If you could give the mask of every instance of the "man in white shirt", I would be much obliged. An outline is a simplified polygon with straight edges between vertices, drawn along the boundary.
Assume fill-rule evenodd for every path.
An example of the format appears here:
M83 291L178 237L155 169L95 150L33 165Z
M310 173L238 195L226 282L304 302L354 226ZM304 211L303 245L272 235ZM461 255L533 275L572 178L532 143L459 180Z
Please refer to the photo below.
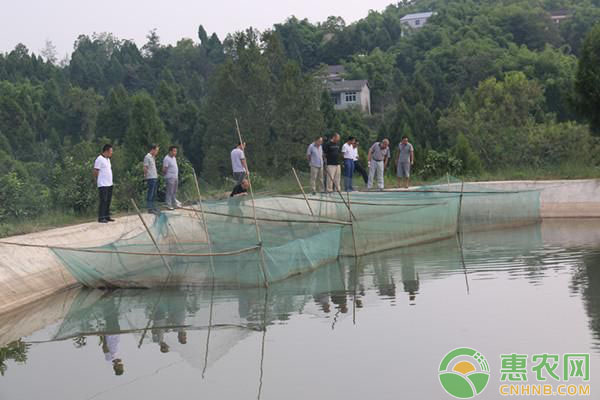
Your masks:
M242 180L248 178L248 170L244 151L247 143L240 143L231 151L231 159L233 175L236 185L241 184Z
M177 146L170 146L167 155L164 157L162 170L166 183L166 201L167 207L171 210L178 206L178 201L176 200L176 196L178 185L178 167L176 158L178 150Z
M316 193L317 189L317 185L320 193L324 191L323 166L323 153L322 148L323 138L319 136L308 146L306 155L309 163L311 173L310 178L310 184L313 196Z
M149 152L144 158L143 163L144 179L146 180L148 188L146 200L147 200L147 207L149 213L158 213L158 210L155 206L155 201L157 192L158 182L158 175L156 167L156 163L155 158L159 151L159 146L155 144L151 144L149 148Z
M353 175L354 169L354 153L355 149L353 145L355 141L354 137L350 136L347 141L342 147L341 151L343 155L344 161L344 172L343 170L344 178L344 186L346 192L350 192L354 191L352 184Z
M113 147L109 144L105 144L102 150L102 154L97 157L94 164L94 176L97 181L97 186L99 190L99 203L98 222L103 223L112 222L115 220L110 217L110 207L112 198L113 186L113 179L111 163L110 159L113 153Z

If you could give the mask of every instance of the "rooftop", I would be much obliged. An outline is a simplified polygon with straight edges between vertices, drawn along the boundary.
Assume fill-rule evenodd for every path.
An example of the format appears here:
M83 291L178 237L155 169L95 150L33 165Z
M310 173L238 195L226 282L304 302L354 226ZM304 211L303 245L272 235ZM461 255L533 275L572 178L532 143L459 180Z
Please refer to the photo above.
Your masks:
M331 92L338 92L357 91L361 91L364 86L369 84L367 80L347 80L343 81L329 82L327 86Z
M401 18L400 21L406 21L416 19L422 19L431 17L434 13L432 12L420 12L422 13L418 13L408 14Z

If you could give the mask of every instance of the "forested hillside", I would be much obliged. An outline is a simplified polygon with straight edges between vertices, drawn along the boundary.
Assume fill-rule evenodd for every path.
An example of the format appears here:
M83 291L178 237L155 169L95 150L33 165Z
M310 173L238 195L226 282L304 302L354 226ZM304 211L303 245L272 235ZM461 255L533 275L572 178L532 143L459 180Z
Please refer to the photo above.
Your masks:
M36 216L50 209L81 213L95 208L96 194L91 173L92 163L104 141L114 144L115 208L124 207L129 197L142 193L141 164L148 143L160 142L163 156L169 143L179 144L186 160L181 172L188 176L194 168L205 181L219 183L230 173L228 155L236 140L234 117L239 119L253 170L265 178L289 174L289 167L305 168L304 150L314 135L335 132L359 137L363 145L386 135L395 144L404 133L409 135L417 151L417 171L427 179L443 174L471 175L508 168L558 168L563 165L598 166L598 119L589 80L592 75L578 70L578 58L587 59L589 68L598 67L598 47L590 33L586 47L583 40L600 20L600 0L420 0L399 2L349 25L336 16L318 24L292 17L263 33L250 29L220 38L199 26L197 38L182 39L175 45L163 45L154 30L142 47L107 33L77 37L70 59L59 63L51 50L40 56L21 45L0 57L0 221ZM316 77L322 64L345 64L348 79L369 79L374 113L369 116L356 111L335 112L322 82ZM401 19L407 12L432 11L436 13L419 31L402 33ZM566 10L569 16L558 25L549 16L556 10Z

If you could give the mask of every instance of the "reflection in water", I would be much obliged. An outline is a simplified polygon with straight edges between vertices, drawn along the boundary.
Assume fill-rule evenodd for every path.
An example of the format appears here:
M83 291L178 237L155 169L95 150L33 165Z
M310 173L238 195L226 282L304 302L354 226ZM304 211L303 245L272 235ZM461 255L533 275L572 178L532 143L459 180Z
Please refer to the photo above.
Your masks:
M21 340L17 340L3 347L0 347L0 375L4 376L6 372L8 367L6 362L10 360L20 363L24 364L27 359L27 352L30 345L26 343Z
M82 351L99 340L103 358L111 365L115 375L135 376L135 354L152 354L154 358L177 358L196 371L198 377L209 376L220 360L234 361L227 357L234 353L256 356L254 396L265 394L268 389L269 359L264 360L273 336L272 331L281 331L277 326L324 320L338 335L340 329L370 318L369 313L385 304L395 305L395 311L404 306L411 306L412 315L426 315L428 322L440 317L435 307L443 307L448 295L465 296L468 300L475 295L466 296L470 289L473 294L488 281L509 282L500 291L514 288L510 282L517 282L532 290L557 274L572 274L571 293L582 296L596 343L600 342L600 252L588 247L560 246L560 240L543 240L545 233L539 225L508 231L484 232L464 235L459 241L455 239L364 256L358 260L342 258L337 263L323 267L313 272L271 285L269 289L219 287L152 290L117 290L113 291L81 290L73 295L60 323L43 330L45 337L36 336L36 341L61 341L69 339ZM142 347L132 353L130 337ZM0 371L4 372L6 366L0 348ZM600 243L594 243L595 249L600 249ZM442 295L434 290L446 290ZM344 363L343 357L335 362Z
M590 319L590 326L592 333L596 339L596 347L600 349L600 258L600 252L597 251L584 255L581 260L582 262L580 267L577 271L573 278L572 288L575 293L580 292L582 296L585 307Z

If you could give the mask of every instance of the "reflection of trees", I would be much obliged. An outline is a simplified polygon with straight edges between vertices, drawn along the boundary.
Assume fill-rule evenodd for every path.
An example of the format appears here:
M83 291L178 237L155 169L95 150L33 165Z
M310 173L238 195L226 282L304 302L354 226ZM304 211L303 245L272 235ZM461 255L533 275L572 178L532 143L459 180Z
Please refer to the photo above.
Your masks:
M19 363L25 363L27 359L27 352L30 345L25 343L20 339L13 342L4 347L0 347L0 373L3 377L7 369L6 360L12 360Z
M573 277L573 290L581 292L583 301L590 320L589 324L593 334L597 341L600 341L600 253L591 253L586 255L582 258L583 266Z

